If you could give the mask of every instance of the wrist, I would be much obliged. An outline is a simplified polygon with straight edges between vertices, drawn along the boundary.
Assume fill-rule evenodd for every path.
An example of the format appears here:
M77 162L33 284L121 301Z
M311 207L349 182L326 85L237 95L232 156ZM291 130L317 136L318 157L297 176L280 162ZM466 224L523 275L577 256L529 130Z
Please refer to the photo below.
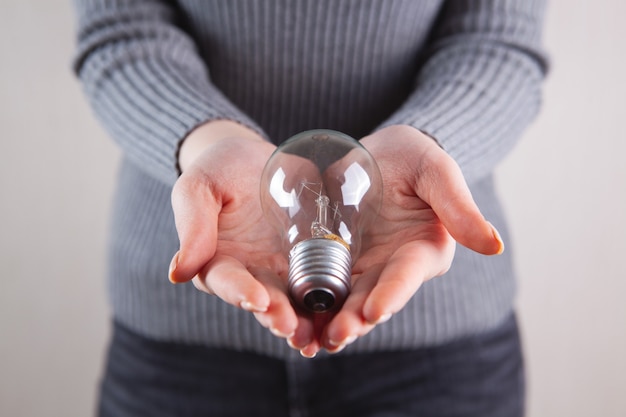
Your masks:
M361 140L362 144L371 151L381 147L388 152L390 145L396 147L398 151L402 153L401 156L408 157L412 159L422 155L431 148L441 148L435 138L415 127L410 125L398 124L384 127L378 130Z
M257 141L264 141L264 138L257 132L239 123L229 120L213 120L200 125L191 131L181 142L179 146L178 157L178 166L180 171L184 172L201 153L209 147L222 140L230 138L236 138L247 139Z

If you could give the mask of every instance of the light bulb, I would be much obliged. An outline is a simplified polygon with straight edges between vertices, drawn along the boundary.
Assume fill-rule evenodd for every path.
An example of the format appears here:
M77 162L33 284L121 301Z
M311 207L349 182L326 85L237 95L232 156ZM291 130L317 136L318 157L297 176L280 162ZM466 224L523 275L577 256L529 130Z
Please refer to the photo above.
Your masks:
M342 133L330 130L313 130L300 133L289 139L277 148L266 164L261 179L261 203L267 220L277 228L281 236L289 262L288 285L289 294L294 304L308 312L321 313L335 310L341 307L351 289L351 269L361 250L361 238L364 232L373 222L379 211L382 199L382 179L376 162L366 149L356 140Z

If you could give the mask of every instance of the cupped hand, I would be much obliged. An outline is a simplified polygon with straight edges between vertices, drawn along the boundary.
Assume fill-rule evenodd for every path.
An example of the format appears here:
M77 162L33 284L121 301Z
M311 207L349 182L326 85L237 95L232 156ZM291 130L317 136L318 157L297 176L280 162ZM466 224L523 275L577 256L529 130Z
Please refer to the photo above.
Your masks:
M370 151L380 168L383 180L383 203L379 217L364 236L362 252L353 269L353 288L343 307L325 327L318 344L332 352L337 351L373 329L375 325L386 321L406 304L423 282L446 272L451 265L455 250L455 241L477 252L488 255L502 253L503 244L496 229L485 220L473 200L460 169L453 159L431 138L411 126L390 126L362 139L361 143Z
M281 253L281 243L276 232L264 220L259 198L259 181L264 164L276 147L251 131L233 122L210 122L195 130L183 144L179 158L182 172L172 191L172 202L181 248L174 257L170 267L170 280L175 283L192 281L199 290L215 295L228 303L254 313L258 321L278 336L287 337L294 334L298 325L298 318L286 294L286 279L287 261Z

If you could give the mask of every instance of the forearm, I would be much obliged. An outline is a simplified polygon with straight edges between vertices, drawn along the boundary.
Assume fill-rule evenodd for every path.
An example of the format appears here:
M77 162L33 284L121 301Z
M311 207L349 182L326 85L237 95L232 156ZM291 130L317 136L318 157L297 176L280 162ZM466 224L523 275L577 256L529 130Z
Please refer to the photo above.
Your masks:
M492 0L487 2L451 1L445 6L438 32L434 37L426 59L417 78L415 89L403 106L382 125L405 124L413 126L433 137L459 164L469 182L487 175L515 144L524 129L538 113L541 99L540 87L545 71L545 62L540 51L540 37L544 5L536 2Z
M83 83L85 91L97 116L128 157L153 176L171 185L179 175L177 155L181 141L196 127L213 120L231 120L260 133L261 129L232 103L211 83L206 65L197 53L195 45L189 36L176 25L176 10L168 4L151 1L118 2L97 0L76 2L78 21L78 48L74 68Z

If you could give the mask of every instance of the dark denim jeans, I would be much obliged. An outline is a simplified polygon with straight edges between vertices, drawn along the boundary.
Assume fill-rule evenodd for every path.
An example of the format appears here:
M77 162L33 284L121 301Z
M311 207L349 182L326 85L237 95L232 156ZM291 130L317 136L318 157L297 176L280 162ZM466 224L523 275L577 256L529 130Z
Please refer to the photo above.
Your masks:
M99 416L104 417L149 416L196 416L349 417L442 416L519 417L523 415L524 397L523 366L517 324L513 315L494 331L433 348L415 350L361 354L346 354L292 362L287 362L251 353L159 342L146 339L116 324L100 395Z

